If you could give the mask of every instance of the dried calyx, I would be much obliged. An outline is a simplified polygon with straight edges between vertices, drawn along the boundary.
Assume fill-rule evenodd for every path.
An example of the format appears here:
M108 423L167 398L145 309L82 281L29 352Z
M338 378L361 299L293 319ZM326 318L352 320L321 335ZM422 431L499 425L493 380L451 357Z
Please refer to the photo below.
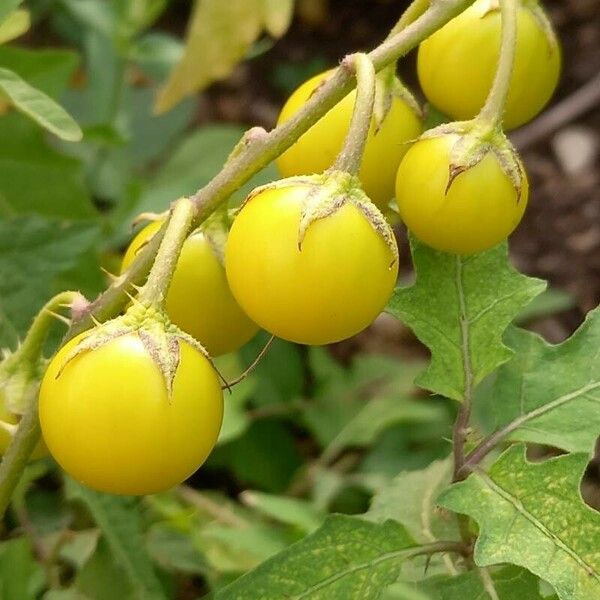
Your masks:
M132 304L123 315L98 325L85 335L71 350L67 355L58 373L58 377L71 361L83 353L97 349L120 337L128 335L136 335L141 341L145 349L159 369L164 379L169 399L171 398L174 380L180 360L180 342L184 342L195 348L210 360L208 353L202 345L194 338L180 329L170 321L164 311L144 304L132 297Z
M286 178L257 188L247 197L242 206L252 201L254 197L267 190L301 186L306 188L306 192L302 200L302 209L298 232L298 248L301 252L305 236L311 224L318 220L323 219L333 214L346 204L353 205L361 212L375 231L383 238L393 257L390 266L398 260L398 250L392 229L377 207L371 201L362 189L358 177L340 170L331 169L321 174Z
M375 124L375 134L379 130L390 110L392 106L393 99L398 98L408 106L415 114L419 119L423 119L423 112L419 104L413 95L403 83L399 79L396 74L396 65L392 64L377 73L375 91L375 96L373 110L373 116Z
M449 176L446 190L446 194L458 175L479 164L487 154L493 154L497 160L502 170L511 181L517 195L517 202L520 198L526 176L523 164L515 148L501 129L481 126L477 119L471 121L462 121L443 124L425 132L420 139L431 139L446 136L455 136L455 141L450 153Z

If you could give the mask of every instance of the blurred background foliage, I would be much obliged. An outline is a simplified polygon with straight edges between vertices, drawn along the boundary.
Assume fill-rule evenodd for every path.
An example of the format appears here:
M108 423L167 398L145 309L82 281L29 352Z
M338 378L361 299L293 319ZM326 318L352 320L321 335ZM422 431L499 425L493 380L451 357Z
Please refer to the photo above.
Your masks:
M93 297L109 284L105 273L118 271L121 252L131 235L131 221L140 212L163 211L174 198L192 193L211 179L248 125L273 126L281 101L303 80L331 65L346 52L378 43L398 16L404 3L319 0L202 0L195 5L182 0L44 0L7 0L0 40L0 347L14 347L37 311L51 294L70 287ZM119 498L92 492L61 476L49 458L29 465L5 520L0 550L0 598L60 600L159 598L195 599L226 584L316 528L327 512L360 513L368 507L372 493L401 472L422 468L449 455L453 404L421 393L411 384L427 356L406 328L384 315L364 335L330 348L305 348L277 340L255 372L227 395L225 420L218 447L206 465L184 485L166 494L143 498ZM557 287L537 300L521 318L557 341L571 331L597 296L599 286L581 287L600 266L595 258L565 274L564 260L574 262L573 251L586 256L597 248L597 223L583 230L571 207L585 191L588 215L599 209L600 196L588 193L598 181L593 169L572 179L559 216L542 227L553 232L571 218L572 230L563 235L563 260L542 234L539 248L524 236L540 228L540 210L535 208L516 239L515 261L529 272L550 278ZM15 98L6 71L61 105L81 128L82 140L62 113L47 125L47 104L35 115L35 105ZM537 198L564 189L543 169L562 165L545 143L542 151L534 145L530 157L534 180L542 178ZM550 4L560 28L586 28L585 0ZM221 372L233 379L256 355L267 339L261 334L238 354L219 359ZM252 186L277 178L275 167L268 167L233 197L236 204ZM585 66L565 81L560 95L565 96L588 76ZM600 42L596 36L589 46L598 50L587 61L600 66ZM566 63L582 48L572 39L566 46ZM584 126L598 134L592 117ZM404 68L410 83L411 59ZM289 35L277 43L291 24ZM411 278L406 264L402 276Z

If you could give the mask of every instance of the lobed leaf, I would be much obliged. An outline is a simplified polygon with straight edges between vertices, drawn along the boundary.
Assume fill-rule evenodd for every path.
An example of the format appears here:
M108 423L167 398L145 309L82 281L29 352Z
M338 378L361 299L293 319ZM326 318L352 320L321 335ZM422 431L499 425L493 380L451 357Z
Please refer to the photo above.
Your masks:
M582 476L588 462L587 454L571 454L537 463L527 462L524 445L516 445L506 450L487 472L480 470L475 472L466 480L452 486L440 496L439 501L442 506L473 517L479 524L480 532L475 545L474 558L479 567L505 563L510 563L522 566L549 582L556 590L561 600L591 600L600 597L600 514L584 503L579 490Z
M406 471L395 477L388 486L381 489L374 496L371 507L366 515L369 519L379 522L390 519L400 522L415 540L421 543L430 543L443 540L458 540L459 536L455 520L452 515L439 509L436 500L441 491L450 484L453 470L452 460L448 458L431 463L427 468L417 471ZM449 555L443 557L444 566L449 574L456 575L458 571Z
M585 321L569 339L558 345L550 345L537 335L517 328L512 329L505 339L515 353L515 358L499 370L491 396L487 400L488 409L496 413L497 427L509 431L509 439L552 445L573 452L590 452L600 431L600 308L588 313Z
M315 532L259 566L216 594L216 600L279 600L283 598L298 600L374 600L379 597L382 590L398 578L402 562L413 554L417 547L402 526L392 521L376 524L358 518L334 514Z
M484 253L463 257L436 251L413 239L411 245L417 280L412 287L398 288L388 305L387 311L405 322L431 351L432 357L428 368L415 382L422 387L459 401L472 394L472 388L513 354L501 340L505 329L526 304L545 289L545 282L519 274L508 262L507 247L504 243Z

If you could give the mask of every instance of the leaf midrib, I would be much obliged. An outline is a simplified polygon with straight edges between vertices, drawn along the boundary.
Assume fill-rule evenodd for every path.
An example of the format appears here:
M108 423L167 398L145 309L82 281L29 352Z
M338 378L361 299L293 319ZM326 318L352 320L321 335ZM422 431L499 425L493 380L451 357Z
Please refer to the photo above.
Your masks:
M577 552L573 549L557 535L552 532L539 520L530 512L526 509L521 501L494 481L488 474L481 470L477 470L475 473L482 483L512 506L519 514L533 525L544 535L553 542L556 547L564 552L570 559L578 564L586 572L586 576L593 576L600 585L600 573L577 554Z

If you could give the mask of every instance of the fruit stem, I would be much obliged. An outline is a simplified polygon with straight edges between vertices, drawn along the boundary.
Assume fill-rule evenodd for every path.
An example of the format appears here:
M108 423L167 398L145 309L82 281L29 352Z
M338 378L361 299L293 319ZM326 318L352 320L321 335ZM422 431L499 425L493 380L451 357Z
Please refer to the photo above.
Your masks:
M365 53L356 53L345 58L342 62L341 67L354 71L357 82L356 98L349 129L342 148L334 164L334 169L357 175L363 158L364 151L372 120L375 96L375 88L376 82L374 65Z
M0 463L0 518L3 518L12 496L14 490L41 435L38 414L38 400L36 395L19 422L18 428Z
M388 39L400 32L422 15L430 6L430 0L414 0L411 3L402 14L400 18L389 33L386 39Z
M49 300L35 317L25 337L16 352L21 360L36 361L42 352L42 347L46 338L50 325L58 318L63 318L56 313L62 308L70 308L76 301L86 302L82 295L78 292L72 291L66 291L58 294Z
M161 242L154 262L146 282L140 291L137 298L142 304L151 305L159 309L164 309L166 304L166 297L175 268L182 248L192 228L192 223L195 212L195 204L188 198L184 197L176 201L173 205L164 236Z
M10 502L11 496L30 457L40 437L37 394L33 398L19 422L19 426L0 463L0 518L2 518ZM78 292L66 291L53 297L36 316L23 342L17 351L7 359L37 361L42 353L42 349L47 333L52 322L56 317L56 312L65 307L71 307L73 303L84 299Z
M351 91L353 84L352 74L346 69L339 69L316 91L302 108L289 120L262 136L256 136L257 140L244 145L227 162L218 174L192 197L198 207L193 226L198 226L222 203L253 176L286 150L304 133ZM418 44L469 6L473 0L435 0L422 15L404 29L383 42L368 54L377 72L395 62ZM127 290L134 284L142 284L148 272L165 229L164 225L138 255L124 276L119 278L91 304L90 309L75 320L67 336L71 338L90 327L95 319L102 322L115 316L127 302Z
M500 0L501 10L501 45L498 65L492 87L484 105L476 119L484 127L491 130L501 126L515 59L517 28L517 0Z

